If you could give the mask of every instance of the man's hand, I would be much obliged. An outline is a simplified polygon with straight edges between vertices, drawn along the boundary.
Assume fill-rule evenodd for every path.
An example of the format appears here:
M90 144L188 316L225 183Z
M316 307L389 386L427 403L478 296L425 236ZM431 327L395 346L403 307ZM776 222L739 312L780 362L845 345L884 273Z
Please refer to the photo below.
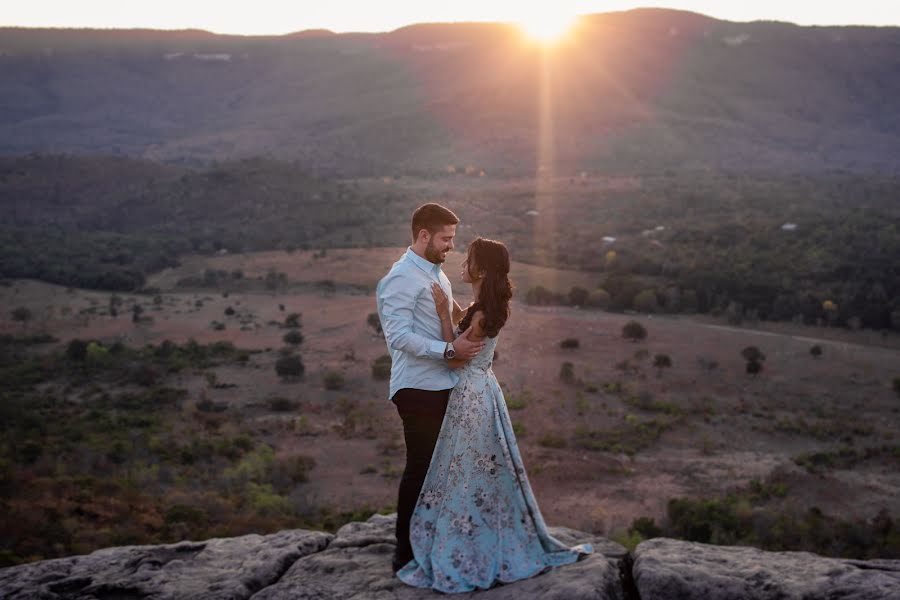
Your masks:
M471 324L463 333L452 342L455 352L456 358L466 361L470 360L480 352L484 348L485 343L481 341L476 341L470 340L468 336L472 330L473 326Z

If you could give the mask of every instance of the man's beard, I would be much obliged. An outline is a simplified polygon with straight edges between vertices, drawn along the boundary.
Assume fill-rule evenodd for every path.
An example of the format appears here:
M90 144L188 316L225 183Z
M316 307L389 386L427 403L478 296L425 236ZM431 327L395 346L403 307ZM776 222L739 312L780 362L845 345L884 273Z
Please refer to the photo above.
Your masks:
M424 251L426 260L435 264L440 264L444 262L444 259L441 255L437 250L430 240Z

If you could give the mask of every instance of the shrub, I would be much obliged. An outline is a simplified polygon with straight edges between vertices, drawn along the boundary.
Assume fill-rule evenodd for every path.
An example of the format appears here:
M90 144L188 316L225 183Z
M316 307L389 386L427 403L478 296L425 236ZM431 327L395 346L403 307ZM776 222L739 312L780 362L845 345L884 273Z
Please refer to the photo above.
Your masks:
M579 340L576 338L566 338L560 342L560 347L564 349L574 349L579 348L580 344Z
M130 377L133 382L144 387L150 387L156 384L160 377L159 371L151 365L145 364L141 364L131 369Z
M590 293L587 289L577 286L573 286L570 290L568 298L570 304L576 306L584 306L588 304Z
M741 352L741 356L749 362L761 362L765 360L765 355L755 346L749 346L744 348Z
M566 440L560 435L552 433L547 433L538 439L538 444L541 446L551 448L563 448L567 446Z
M632 341L636 341L644 339L647 337L647 331L643 325L636 321L630 321L623 326L622 331L623 337Z
M373 329L376 335L383 336L383 331L379 316L377 313L369 313L366 321L367 325Z
M748 361L746 365L746 373L752 375L756 375L762 371L763 367L762 363L755 361Z
M290 328L297 328L301 327L301 313L290 313L285 317L284 326Z
M26 307L20 306L11 311L11 315L14 321L18 321L24 323L32 319L33 315L32 311Z
M646 517L641 517L634 520L629 530L637 532L645 539L660 537L662 534L662 529L656 524L654 519Z
M81 362L85 360L87 356L87 351L88 343L77 338L70 341L66 349L66 356L71 360Z
M287 412L295 410L299 406L299 402L280 396L276 396L268 399L267 402L270 410L277 412Z
M304 340L304 336L297 329L293 329L287 333L283 337L283 341L288 344L292 346L297 346L301 344Z
M815 345L810 348L810 353L814 358L818 358L823 354L823 350L821 346L819 345Z
M605 290L601 288L598 288L590 292L588 299L588 305L593 307L602 308L608 307L610 302L610 294Z
M544 287L545 286L538 285L527 290L525 297L525 302L530 305L547 305L560 303L562 299L558 295Z
M632 302L634 309L641 312L652 313L657 312L659 308L657 297L655 291L651 289L645 289L637 294L634 298Z
M654 361L653 366L658 369L658 375L661 376L663 369L672 367L672 361L670 357L666 354L656 354L654 357Z
M235 311L233 307L229 306L223 311L226 316L230 316L234 315L236 311Z
M375 359L372 365L372 376L377 380L389 380L391 373L392 360L390 355L384 354Z
M281 356L276 362L275 369L277 374L281 377L285 378L300 377L304 374L305 368L302 361L299 356L292 354Z
M315 459L311 457L303 455L295 455L283 460L278 464L277 468L285 474L292 483L303 483L309 481L309 472L315 467L316 463Z
M575 383L576 380L574 371L574 367L573 363L569 362L563 362L561 366L559 376L560 380L566 383L570 384Z
M337 390L342 389L345 383L345 380L342 374L336 371L327 371L323 376L324 387L328 390Z

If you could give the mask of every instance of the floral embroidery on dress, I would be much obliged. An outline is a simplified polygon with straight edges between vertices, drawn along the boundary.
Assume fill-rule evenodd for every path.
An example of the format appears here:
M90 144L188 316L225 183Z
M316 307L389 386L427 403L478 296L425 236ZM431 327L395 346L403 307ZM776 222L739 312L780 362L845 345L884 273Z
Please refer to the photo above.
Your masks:
M492 359L498 338L489 338L485 348L461 370L458 384L452 393L426 478L410 523L410 538L415 558L397 573L399 578L410 585L447 592L464 592L491 587L498 582L507 583L539 574L552 567L568 564L593 551L590 544L581 544L570 548L550 536L528 481L501 389L491 368Z

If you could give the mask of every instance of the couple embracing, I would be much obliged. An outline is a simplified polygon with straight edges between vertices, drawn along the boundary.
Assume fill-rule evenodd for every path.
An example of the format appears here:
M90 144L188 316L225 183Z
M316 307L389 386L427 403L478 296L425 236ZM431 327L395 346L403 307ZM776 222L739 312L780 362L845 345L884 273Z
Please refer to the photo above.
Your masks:
M512 288L508 277L510 260L507 248L500 242L479 238L470 243L460 278L472 286L473 302L464 310L453 299L450 281L440 268L452 248L459 218L447 208L433 203L420 206L412 216L412 244L377 286L377 308L392 361L389 397L397 408L403 424L408 459L398 491L397 544L392 570L408 585L448 592L467 592L534 576L553 567L568 564L593 551L589 543L569 548L549 535L528 481L502 392L491 366L499 334L508 317Z

